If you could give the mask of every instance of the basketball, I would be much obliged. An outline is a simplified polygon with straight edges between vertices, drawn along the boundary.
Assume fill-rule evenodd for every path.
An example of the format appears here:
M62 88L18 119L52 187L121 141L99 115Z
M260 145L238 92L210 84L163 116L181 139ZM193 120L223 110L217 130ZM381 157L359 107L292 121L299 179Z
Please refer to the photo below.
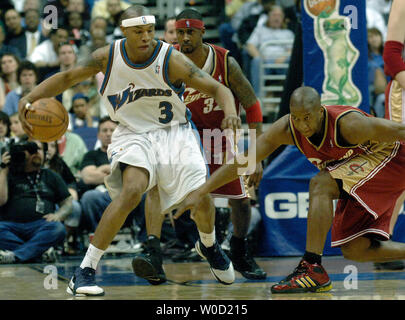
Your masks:
M35 101L32 105L36 111L29 110L24 114L27 121L32 127L32 136L33 138L42 142L51 142L60 139L66 131L69 123L68 113L62 104L54 98L45 98Z
M306 0L306 6L312 15L318 16L324 11L328 14L330 14L334 9L336 5L336 0Z

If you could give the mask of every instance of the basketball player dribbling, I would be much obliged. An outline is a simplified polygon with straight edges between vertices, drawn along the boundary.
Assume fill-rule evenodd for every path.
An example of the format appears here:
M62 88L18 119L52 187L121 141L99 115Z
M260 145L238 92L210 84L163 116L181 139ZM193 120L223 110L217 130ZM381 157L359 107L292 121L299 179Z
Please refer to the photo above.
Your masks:
M89 59L69 71L61 72L46 80L20 101L19 110L23 126L29 134L32 129L23 117L24 109L33 108L30 104L41 98L55 96L75 84L85 80L101 71L106 75L99 91L105 102L110 117L119 123L107 152L111 163L111 173L104 181L113 200L103 214L92 241L80 266L76 270L69 283L67 292L77 296L85 296L104 295L104 290L96 284L95 273L99 260L125 221L126 217L140 202L143 194L157 184L162 202L162 211L168 212L190 192L206 182L207 170L198 139L192 129L189 121L190 113L181 99L185 85L195 88L215 98L224 111L225 115L222 127L236 131L241 125L231 91L195 66L188 58L162 41L154 40L155 26L155 16L148 15L147 8L140 6L132 6L123 13L121 29L125 38L116 41L111 45L94 51ZM215 214L214 207L211 197L207 196L197 211L194 218L199 232L201 250L208 260L212 272L218 281L224 284L232 284L235 277L232 263L217 243L214 232Z
M405 140L405 125L385 119L373 117L357 108L346 106L321 106L319 93L311 87L300 87L293 92L290 101L290 114L286 115L278 120L258 138L256 145L256 160L260 161L267 157L281 145L295 145L321 171L310 180L306 251L301 261L292 273L271 288L272 293L328 292L332 287L329 277L321 262L322 255L328 231L332 227L332 247L340 247L346 259L362 262L369 261L379 262L392 261L405 258L405 244L390 240L392 217L398 199L405 190L405 180L401 178L405 175L405 145L401 141ZM237 164L226 164L216 171L203 186L194 191L177 207L176 219L185 211L197 207L204 195L226 183L235 179L242 166ZM337 207L333 214L333 199L338 199Z
M203 42L203 35L205 31L202 15L194 9L185 9L177 15L175 24L178 44L174 46L192 60L197 66L231 89L235 97L235 103L239 111L239 101L246 111L249 128L257 131L257 135L261 134L263 120L260 105L250 84L243 74L241 68L233 57L228 56L228 50ZM248 250L246 237L248 231L251 214L250 202L245 187L253 186L258 187L262 174L262 167L259 163L254 174L249 179L249 185L245 186L243 176L211 193L213 197L228 198L231 209L231 220L233 224L233 234L230 240L230 257L235 269L248 279L266 279L266 274L256 263ZM200 134L201 140L206 152L210 175L226 161L227 153L235 152L227 147L221 138L219 145L215 145L204 133L220 129L224 114L212 97L206 95L193 88L186 88L184 99L185 103L192 113L192 120ZM160 240L161 228L164 218L159 209L159 196L155 189L148 193L145 215L148 238L146 245L146 255L133 258L133 266L135 274L146 279L152 284L159 284L167 281L162 266L163 257L160 248ZM198 242L196 248L198 253ZM215 159L220 159L219 163Z

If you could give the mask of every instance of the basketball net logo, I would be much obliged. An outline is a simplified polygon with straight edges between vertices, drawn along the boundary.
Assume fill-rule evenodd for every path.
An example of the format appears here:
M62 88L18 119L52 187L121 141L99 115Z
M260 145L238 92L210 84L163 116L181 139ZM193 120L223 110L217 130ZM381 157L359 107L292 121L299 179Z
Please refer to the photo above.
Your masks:
M145 17L143 15L142 18L143 24L146 24L147 22Z
M186 21L186 25L188 29L190 27L190 23L187 19Z

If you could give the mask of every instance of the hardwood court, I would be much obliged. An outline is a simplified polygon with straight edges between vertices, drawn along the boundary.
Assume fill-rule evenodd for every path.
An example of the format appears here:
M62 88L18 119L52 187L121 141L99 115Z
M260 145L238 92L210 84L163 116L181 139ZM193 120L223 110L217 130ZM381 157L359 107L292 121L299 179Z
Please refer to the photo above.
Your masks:
M258 258L258 263L264 268L268 275L267 279L262 281L253 281L244 279L240 274L236 273L237 279L233 285L225 286L216 282L210 272L206 262L188 263L173 263L167 260L164 267L170 282L157 286L149 285L145 280L135 277L131 270L131 257L110 259L105 257L100 262L96 277L98 284L105 289L106 295L102 297L84 298L76 298L66 293L67 282L76 266L80 264L81 259L55 263L59 276L57 282L50 282L49 274L43 272L47 264L15 265L0 265L0 300L38 300L45 299L49 300L88 299L119 300L405 300L405 271L374 271L373 263L357 263L338 257L323 257L323 264L328 272L333 283L333 289L327 293L291 294L271 294L269 288L293 270L298 263L300 257L276 258ZM357 277L357 284L350 280Z

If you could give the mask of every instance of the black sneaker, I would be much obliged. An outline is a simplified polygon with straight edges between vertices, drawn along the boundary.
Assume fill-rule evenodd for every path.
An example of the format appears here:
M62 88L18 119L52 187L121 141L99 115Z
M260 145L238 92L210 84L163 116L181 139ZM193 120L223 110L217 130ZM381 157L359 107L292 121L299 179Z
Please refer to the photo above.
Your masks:
M241 272L242 276L248 279L255 280L261 280L266 279L267 275L257 264L249 252L247 245L247 240L245 239L236 240L232 237L230 241L230 250L229 255L232 262L236 271Z
M147 245L146 244L145 251L146 249L146 254L135 257L132 261L132 265L135 275L142 278L147 280L150 284L154 285L158 285L163 283L167 281L167 279L163 267L163 262L162 255L160 251Z
M95 270L91 268L87 267L83 269L79 267L75 272L69 283L66 291L70 294L76 296L102 296L105 294L103 289L96 285L95 278Z
M229 285L233 283L235 279L234 269L232 263L228 257L219 245L217 241L215 241L214 245L208 248L205 247L199 239L195 245L196 250L202 258L207 260L210 265L210 269L215 278L221 283L224 284Z

